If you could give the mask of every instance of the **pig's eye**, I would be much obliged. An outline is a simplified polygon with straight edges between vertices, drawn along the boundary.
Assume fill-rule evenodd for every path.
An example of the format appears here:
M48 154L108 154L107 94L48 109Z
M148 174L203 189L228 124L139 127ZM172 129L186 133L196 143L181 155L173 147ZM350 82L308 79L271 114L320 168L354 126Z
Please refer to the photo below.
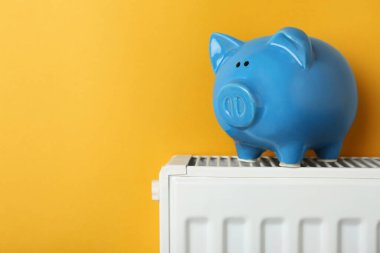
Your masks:
M244 64L244 66L248 66L249 65L249 61L245 61Z
M240 65L240 62L237 62L236 65L237 68L240 67L241 63Z

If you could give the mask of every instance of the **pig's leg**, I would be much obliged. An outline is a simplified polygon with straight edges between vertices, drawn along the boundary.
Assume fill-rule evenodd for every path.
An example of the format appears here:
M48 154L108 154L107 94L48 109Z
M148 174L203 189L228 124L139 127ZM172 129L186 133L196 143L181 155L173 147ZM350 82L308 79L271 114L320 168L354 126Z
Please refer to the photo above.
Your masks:
M257 159L265 150L258 148L253 147L237 142L235 143L238 155L239 160L243 160L250 161Z
M315 149L318 159L324 162L334 162L338 159L340 152L342 144L342 142L338 142L318 149Z
M304 145L300 144L288 144L290 145L285 145L278 148L276 152L277 156L280 161L280 166L283 167L300 167L300 164L304 156L305 150L306 152Z

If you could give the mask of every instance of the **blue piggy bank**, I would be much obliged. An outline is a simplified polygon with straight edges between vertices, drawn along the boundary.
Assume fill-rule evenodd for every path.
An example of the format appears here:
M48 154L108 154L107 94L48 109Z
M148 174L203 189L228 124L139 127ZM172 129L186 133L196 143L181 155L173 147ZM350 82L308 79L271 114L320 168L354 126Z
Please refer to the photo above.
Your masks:
M235 142L239 159L246 160L253 160L257 158L266 150L271 150L275 152L280 162L280 166L299 167L306 151L310 149L314 150L318 158L326 162L334 161L338 158L343 141L355 117L357 110L357 93L356 82L352 71L346 59L335 49L327 43L315 38L310 37L301 30L289 27L281 30L272 36L261 37L247 42L243 42L230 36L218 33L212 34L209 47L211 62L216 78L213 93L213 104L216 117L220 125Z

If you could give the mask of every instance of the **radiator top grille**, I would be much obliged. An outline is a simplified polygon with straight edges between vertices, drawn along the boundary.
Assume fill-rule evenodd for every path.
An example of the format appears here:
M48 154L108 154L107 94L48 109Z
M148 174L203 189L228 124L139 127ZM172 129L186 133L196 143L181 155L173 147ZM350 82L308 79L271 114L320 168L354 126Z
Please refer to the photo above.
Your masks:
M279 167L279 162L277 158L268 156L264 157L261 157L255 161L251 162L241 161L235 156L193 156L190 160L188 166L203 167L201 166L216 167ZM380 168L380 158L362 157L341 157L335 162L322 162L315 158L304 158L301 163L301 167L331 167L354 168Z

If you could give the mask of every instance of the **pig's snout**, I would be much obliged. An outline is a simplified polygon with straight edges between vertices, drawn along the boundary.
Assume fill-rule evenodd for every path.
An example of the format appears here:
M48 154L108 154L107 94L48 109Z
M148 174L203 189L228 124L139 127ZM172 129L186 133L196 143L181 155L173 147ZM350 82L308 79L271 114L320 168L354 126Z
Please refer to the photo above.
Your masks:
M255 102L253 97L247 87L241 84L237 83L230 83L221 88L217 95L217 105L219 113L226 123L230 125L230 126L242 128L247 127L253 122L255 115Z

